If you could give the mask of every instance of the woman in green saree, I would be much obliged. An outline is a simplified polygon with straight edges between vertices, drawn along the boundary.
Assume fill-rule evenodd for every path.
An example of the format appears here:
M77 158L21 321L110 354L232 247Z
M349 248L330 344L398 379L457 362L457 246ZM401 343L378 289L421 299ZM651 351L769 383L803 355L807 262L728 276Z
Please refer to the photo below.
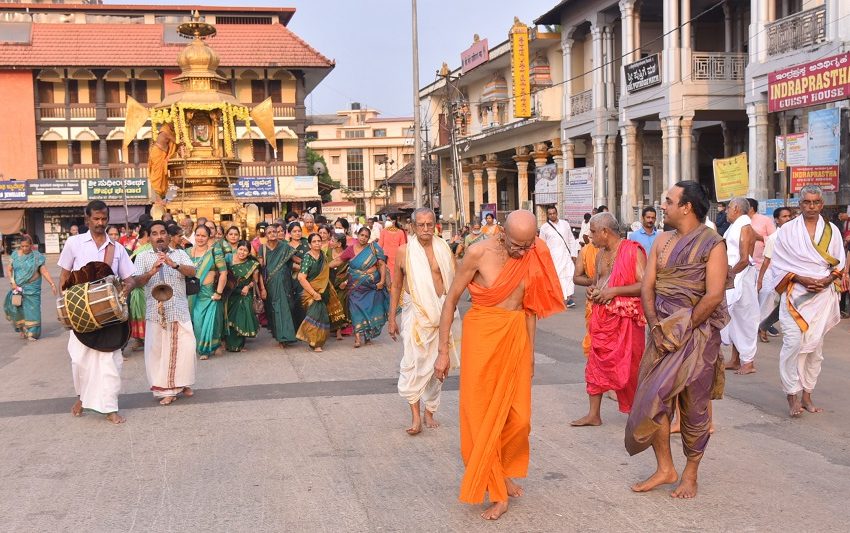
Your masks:
M4 308L6 317L12 324L15 330L24 338L30 340L37 340L41 334L41 300L42 278L46 279L52 290L54 295L58 295L57 288L45 265L45 257L38 251L33 249L32 238L25 234L21 240L18 250L12 253L7 270L11 285L11 290L6 295ZM15 294L19 294L21 298L20 305L14 305L13 299Z
M226 232L223 239L218 240L217 245L227 264L229 264L231 261L238 244L241 238L241 230L235 226L231 226Z
M292 310L295 305L293 298L292 259L296 252L284 239L283 229L278 223L272 223L266 229L267 244L261 245L258 255L263 269L263 279L268 296L265 306L265 313L270 331L281 347L297 342L295 335L296 324L293 320L293 314Z
M332 326L342 323L345 318L340 304L330 279L330 272L329 263L321 250L322 241L318 234L311 234L308 239L311 248L303 257L297 279L302 290L300 300L304 317L296 334L297 338L308 343L315 352L321 352Z
M242 240L237 242L233 256L228 266L229 274L228 284L231 288L225 307L226 324L225 329L225 347L227 351L236 352L244 351L245 339L249 337L255 337L259 328L258 319L253 309L253 291L256 286L261 297L266 298L265 289L261 286L260 267L259 261L251 255L251 245L246 241Z
M129 309L129 315L130 335L137 342L132 351L137 351L143 349L145 336L146 312L146 303L144 287L138 287L133 289L130 293L128 305ZM135 262L136 258L139 254L152 249L152 246L149 239L149 230L146 225L142 225L139 230L139 234L135 250L130 255L131 260Z
M226 282L228 270L223 256L218 248L210 245L210 229L204 225L200 225L195 230L195 245L190 248L188 252L196 268L197 277L201 285L198 294L189 297L189 304L196 341L196 350L202 360L206 360L220 348L223 329L223 320L222 297Z

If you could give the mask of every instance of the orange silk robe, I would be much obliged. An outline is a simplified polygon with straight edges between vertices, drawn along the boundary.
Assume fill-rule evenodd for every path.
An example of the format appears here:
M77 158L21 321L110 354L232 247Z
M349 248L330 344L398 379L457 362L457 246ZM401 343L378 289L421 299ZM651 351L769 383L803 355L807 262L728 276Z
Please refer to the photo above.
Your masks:
M148 174L152 189L160 198L164 198L168 189L168 160L173 156L176 151L176 145L173 143L169 143L169 151L165 152L156 144L152 143L149 151L148 170Z
M583 263L585 275L591 279L595 277L596 261L598 250L592 243L587 243L583 249ZM592 308L592 303L590 299L586 297L585 306L585 315L586 333L582 345L585 357L588 357L590 351L591 341L589 329L590 320Z
M504 477L525 477L528 465L531 404L531 377L533 350L526 323L526 316L533 314L540 318L565 310L557 274L548 249L543 241L538 238L534 249L528 251L522 259L508 259L498 279L492 287L483 287L473 282L468 287L474 304L463 318L459 402L461 451L466 470L462 480L459 499L467 503L482 503L487 492L491 502L508 500ZM524 281L523 309L513 311L497 307Z

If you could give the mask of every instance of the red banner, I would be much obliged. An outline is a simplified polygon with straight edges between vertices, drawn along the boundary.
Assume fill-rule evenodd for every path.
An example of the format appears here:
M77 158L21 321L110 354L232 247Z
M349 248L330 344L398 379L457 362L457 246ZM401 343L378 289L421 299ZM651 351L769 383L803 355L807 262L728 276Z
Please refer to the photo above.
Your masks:
M799 166L797 167L791 167L791 193L798 193L804 186L811 185L815 185L826 191L837 191L839 179L839 166Z
M850 53L846 53L774 72L768 75L768 104L770 112L774 112L812 106L850 98Z

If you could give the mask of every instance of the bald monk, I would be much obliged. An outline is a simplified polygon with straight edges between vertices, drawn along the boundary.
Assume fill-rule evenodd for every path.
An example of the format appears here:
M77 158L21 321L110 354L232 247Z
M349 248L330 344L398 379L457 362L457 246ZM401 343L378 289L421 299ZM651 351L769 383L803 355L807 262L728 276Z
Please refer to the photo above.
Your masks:
M526 477L528 467L531 402L531 383L534 371L534 344L536 320L564 310L563 296L555 267L544 241L536 237L536 218L530 211L521 210L509 214L504 227L505 231L470 248L450 287L442 309L439 333L439 351L434 374L441 381L448 375L452 319L461 294L468 288L474 304L464 317L461 344L460 403L460 425L461 451L466 470L462 480L459 499L470 504L482 503L487 493L491 504L481 515L485 520L496 520L508 510L508 496L521 497L523 489L509 478Z

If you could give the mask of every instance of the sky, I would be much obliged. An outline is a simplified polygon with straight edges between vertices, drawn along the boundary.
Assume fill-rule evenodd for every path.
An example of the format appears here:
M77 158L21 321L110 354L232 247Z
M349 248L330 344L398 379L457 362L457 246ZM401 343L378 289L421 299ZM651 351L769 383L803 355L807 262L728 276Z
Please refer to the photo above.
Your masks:
M336 67L307 98L308 114L325 114L347 109L352 101L382 112L384 117L413 116L411 12L411 0L282 0L278 2L228 1L207 0L196 3L203 5L293 7L297 10L288 27L325 56L336 61ZM433 82L442 63L446 61L453 70L460 65L460 53L471 45L475 33L488 40L491 47L506 40L515 15L527 25L557 4L557 0L418 0L419 24L420 87ZM189 0L105 0L106 4L194 4Z

